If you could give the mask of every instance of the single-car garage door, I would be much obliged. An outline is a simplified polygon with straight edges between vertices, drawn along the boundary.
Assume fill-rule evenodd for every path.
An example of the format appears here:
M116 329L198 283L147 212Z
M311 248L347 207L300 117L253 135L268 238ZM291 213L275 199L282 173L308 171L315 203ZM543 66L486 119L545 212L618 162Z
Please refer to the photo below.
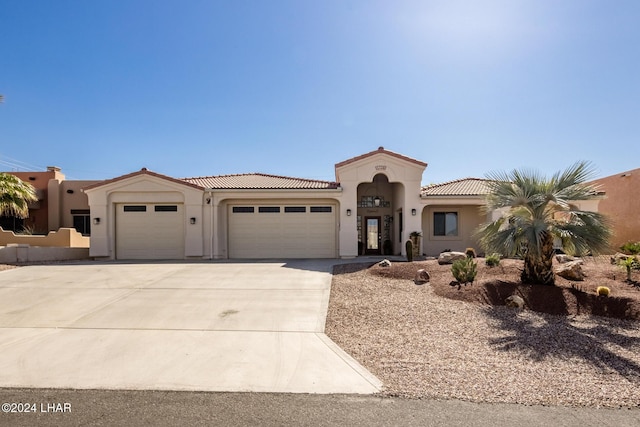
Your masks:
M116 259L184 259L184 245L185 238L184 231L183 205L179 204L116 204Z
M336 258L336 206L331 204L314 205L306 204L245 204L229 206L229 258Z

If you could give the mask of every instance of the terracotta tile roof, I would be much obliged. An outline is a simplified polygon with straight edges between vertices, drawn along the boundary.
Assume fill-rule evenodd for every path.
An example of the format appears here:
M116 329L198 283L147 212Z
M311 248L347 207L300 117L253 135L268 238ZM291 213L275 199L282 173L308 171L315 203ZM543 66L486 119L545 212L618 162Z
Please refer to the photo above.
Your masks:
M335 182L322 181L288 177L271 175L259 173L252 173L248 174L240 174L204 177L184 178L182 180L189 183L210 189L337 189L340 185Z
M184 185L199 189L202 189L202 187L194 183L188 182L154 172L150 171L146 168L142 168L141 170L111 179L97 182L93 184L83 188L83 190L87 190L102 186L133 177L140 175L147 175L152 176L163 179L183 185Z
M439 184L432 184L421 188L421 197L440 196L485 196L489 191L486 179L474 178L464 178Z
M335 168L341 167L365 158L370 157L376 154L382 153L410 162L414 163L421 166L426 167L427 163L387 150L380 146L377 150L357 156L347 160L335 164Z

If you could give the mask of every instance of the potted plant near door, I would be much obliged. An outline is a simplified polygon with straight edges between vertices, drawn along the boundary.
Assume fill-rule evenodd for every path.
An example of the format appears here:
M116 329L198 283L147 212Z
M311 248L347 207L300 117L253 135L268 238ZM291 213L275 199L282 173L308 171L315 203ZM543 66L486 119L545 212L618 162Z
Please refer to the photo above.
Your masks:
M412 243L414 257L420 256L421 254L420 249L421 245L420 244L422 235L421 232L417 231L412 231L409 236Z

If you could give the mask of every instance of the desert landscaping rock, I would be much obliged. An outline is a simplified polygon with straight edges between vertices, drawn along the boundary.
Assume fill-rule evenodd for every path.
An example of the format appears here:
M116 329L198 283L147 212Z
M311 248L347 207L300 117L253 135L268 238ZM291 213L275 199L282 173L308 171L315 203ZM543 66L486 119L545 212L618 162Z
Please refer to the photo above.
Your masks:
M416 273L414 280L414 284L415 283L419 285L424 284L429 282L430 278L430 274L424 269L419 269Z
M449 264L453 264L455 261L466 258L466 254L462 252L444 252L439 255L438 260L438 264L442 265Z
M555 272L558 275L568 280L577 281L583 281L585 277L582 267L583 260L576 260L574 261L567 262L556 267Z
M336 266L340 274L334 275L326 331L330 338L379 378L384 384L383 395L415 398L456 399L479 402L601 407L638 407L640 403L640 322L583 315L555 315L482 304L480 300L492 294L483 294L487 281L502 268L502 281L519 277L518 261L503 260L500 268L480 269L476 283L456 290L444 283L452 280L447 265L439 268L435 262L395 263L392 269L405 268L411 279L417 267L428 268L431 274L430 286L414 286L410 280L394 278L390 269L350 265ZM640 291L630 286L607 278L614 267L606 260L600 263L587 262L587 268L609 266L607 271L589 273L588 280L594 278L629 295ZM437 295L433 290L442 288L461 294L473 293L478 303L451 300ZM543 287L552 290L555 299L562 299L567 285L558 277L559 287ZM595 297L595 283L584 282L585 292Z

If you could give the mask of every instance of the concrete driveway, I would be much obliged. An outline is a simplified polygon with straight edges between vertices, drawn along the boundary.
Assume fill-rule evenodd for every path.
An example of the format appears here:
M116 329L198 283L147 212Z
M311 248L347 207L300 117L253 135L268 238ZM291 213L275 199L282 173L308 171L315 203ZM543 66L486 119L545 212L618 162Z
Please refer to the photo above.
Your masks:
M87 263L28 266L0 272L0 387L31 387L283 392L308 393L375 393L382 386L378 380L324 335L331 280L331 260L301 260L281 262L227 262Z

